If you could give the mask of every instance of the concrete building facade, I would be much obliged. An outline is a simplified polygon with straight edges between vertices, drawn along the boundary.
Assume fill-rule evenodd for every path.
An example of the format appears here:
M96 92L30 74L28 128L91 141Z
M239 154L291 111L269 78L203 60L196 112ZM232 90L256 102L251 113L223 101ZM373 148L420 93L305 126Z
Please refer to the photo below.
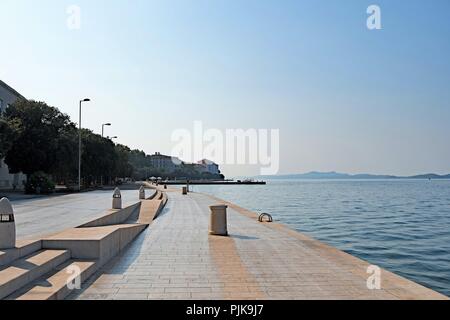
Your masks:
M23 182L26 181L26 176L22 174L10 174L8 168L3 159L0 159L0 189L15 189L13 188L22 189L23 187ZM5 83L0 80L0 117L8 106L15 102L18 99L25 99L22 95Z
M154 154L149 156L151 166L156 169L164 173L174 173L177 169L188 168L192 169L196 171L201 174L203 173L207 173L215 175L219 175L221 173L219 169L219 165L210 160L204 159L196 163L188 163L181 160L179 158L166 155L157 152Z
M151 166L159 170L163 171L167 173L171 173L175 171L182 163L182 161L178 158L165 155L160 154L162 153L157 152L153 155L149 155Z
M202 172L206 172L211 174L215 174L216 175L221 173L219 169L219 165L210 160L204 159L200 161L199 160L198 164L201 169Z

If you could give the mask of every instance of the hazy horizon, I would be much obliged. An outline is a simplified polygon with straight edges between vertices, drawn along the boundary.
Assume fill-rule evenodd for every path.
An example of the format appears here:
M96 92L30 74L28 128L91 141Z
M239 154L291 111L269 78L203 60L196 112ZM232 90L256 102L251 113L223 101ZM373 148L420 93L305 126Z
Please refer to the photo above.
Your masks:
M367 172L351 173L347 172L325 171L310 171L308 172L299 172L295 173L279 174L273 175L274 177L279 176L295 176L299 175L320 174L325 174L323 175L329 174L348 175L352 176L359 175L382 176L404 177L409 177L425 175L436 174L441 176L445 176L450 175L450 173L438 174L434 172L424 172L406 176L400 176L387 173L375 173ZM270 176L269 174L268 177Z
M88 96L93 101L83 107L83 126L100 134L102 123L111 122L114 126L106 128L106 135L119 137L117 142L151 153L172 154L171 134L179 128L192 129L194 121L201 120L206 128L229 129L280 129L280 174L294 174L309 171L384 174L407 176L429 173L450 174L450 58L450 19L450 2L446 0L397 2L384 0L374 2L365 0L333 1L245 1L185 1L181 0L159 1L78 1L42 0L38 4L30 0L1 0L0 5L0 31L2 42L0 53L0 78L27 98L44 101L68 114L74 122L78 122L78 101ZM367 30L367 6L375 3L381 8L382 30ZM259 175L257 166L224 165L222 170L227 177ZM81 29L71 31L67 26L67 8L74 4L81 8Z

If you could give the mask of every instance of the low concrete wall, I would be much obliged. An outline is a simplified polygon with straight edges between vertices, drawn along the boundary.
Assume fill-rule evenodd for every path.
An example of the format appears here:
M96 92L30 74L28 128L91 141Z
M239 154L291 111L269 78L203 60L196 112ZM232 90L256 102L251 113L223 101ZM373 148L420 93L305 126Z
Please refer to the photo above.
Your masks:
M135 204L124 209L118 210L113 210L108 214L104 216L82 225L78 227L80 228L97 227L101 226L105 226L116 225L121 224L125 222L133 215L139 212L141 206L141 202Z
M146 200L150 200L157 199L160 197L161 192L159 191L155 191L151 196L146 199Z
M142 205L137 222L145 224L151 224L153 220L157 218L162 211L168 201L168 197L166 193L159 192L155 198L151 200L142 201Z
M105 241L100 241L100 256L98 257L101 265L107 262L118 254L140 234L148 226L144 225L138 224L136 225L132 225L120 228L115 232L110 235Z
M162 195L160 204L157 212L155 216L155 220L157 218L164 208L168 201L168 197L166 193L163 193Z

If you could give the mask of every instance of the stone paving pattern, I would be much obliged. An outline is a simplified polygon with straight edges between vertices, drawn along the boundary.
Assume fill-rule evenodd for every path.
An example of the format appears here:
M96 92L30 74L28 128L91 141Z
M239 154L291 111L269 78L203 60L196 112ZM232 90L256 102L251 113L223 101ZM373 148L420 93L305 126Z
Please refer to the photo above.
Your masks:
M209 205L225 202L203 194L191 193L185 197L178 192L169 192L169 201L163 212L145 232L123 252L106 265L83 285L82 289L72 294L69 299L197 299L201 300L214 299L400 299L445 299L446 297L403 278L382 270L382 290L369 290L366 284L368 263L351 256L276 223L258 223L255 214L229 203L228 216L230 237L208 236Z

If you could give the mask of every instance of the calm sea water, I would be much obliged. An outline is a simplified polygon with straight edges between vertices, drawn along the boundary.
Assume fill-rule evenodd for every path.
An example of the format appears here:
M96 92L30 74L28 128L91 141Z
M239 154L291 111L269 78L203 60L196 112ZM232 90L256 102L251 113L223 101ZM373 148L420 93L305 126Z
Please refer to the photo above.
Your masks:
M271 213L275 219L297 230L349 253L442 293L450 297L450 180L338 180L272 180L265 186L193 186L194 191L208 193L255 211Z

